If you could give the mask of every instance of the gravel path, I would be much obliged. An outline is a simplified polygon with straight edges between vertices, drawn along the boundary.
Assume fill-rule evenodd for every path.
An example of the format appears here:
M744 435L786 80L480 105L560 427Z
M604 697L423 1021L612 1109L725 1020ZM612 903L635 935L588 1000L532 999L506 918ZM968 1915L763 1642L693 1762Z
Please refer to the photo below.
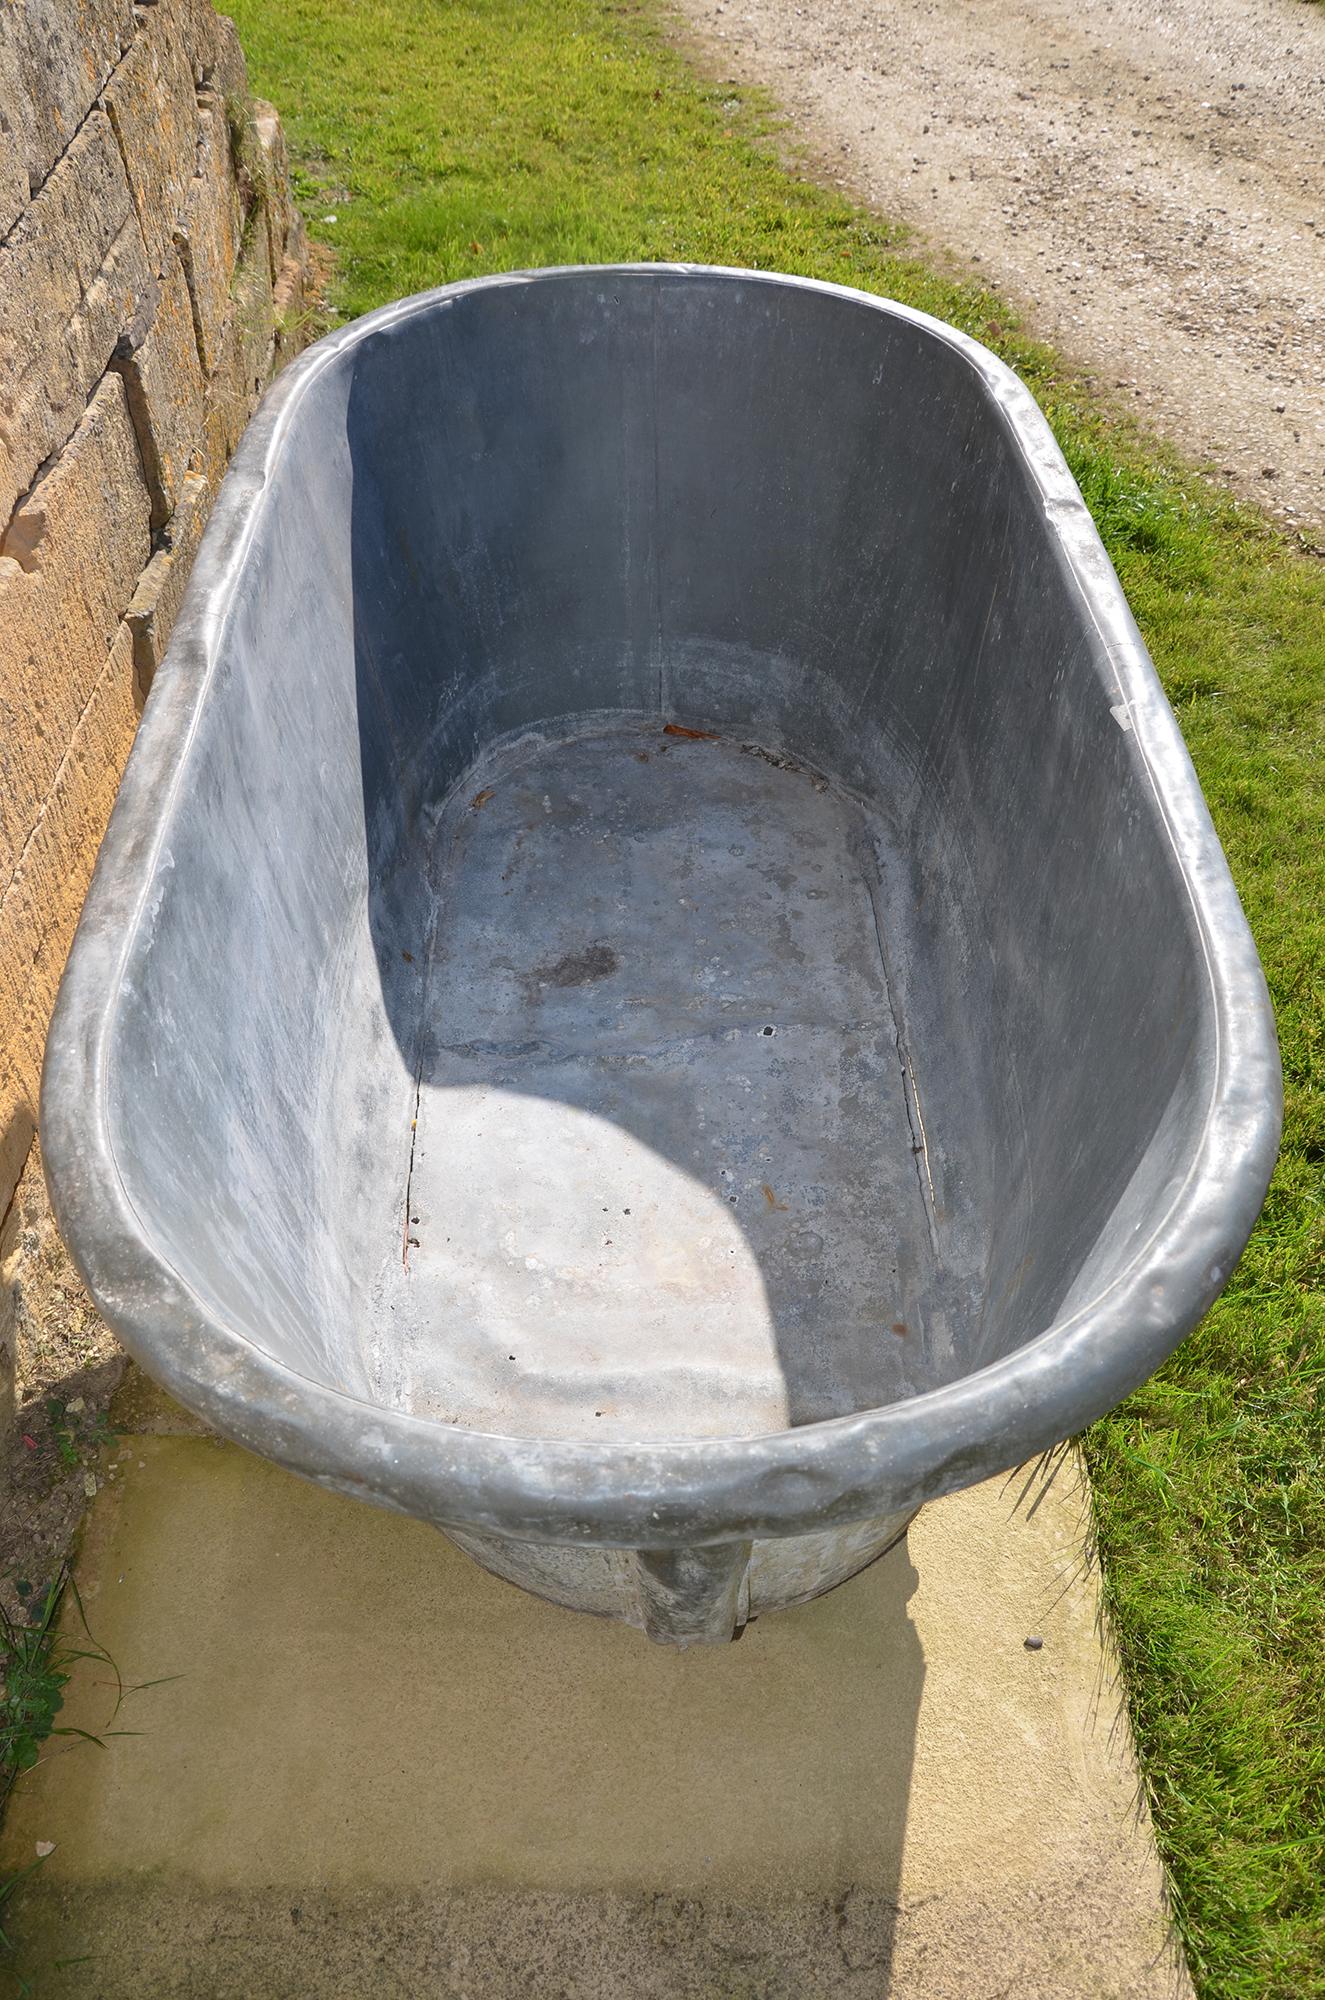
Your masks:
M979 270L1024 309L1029 324L1182 450L1319 544L1325 540L1325 8L1303 0L794 0L677 0L682 15L720 76L769 87L840 182Z

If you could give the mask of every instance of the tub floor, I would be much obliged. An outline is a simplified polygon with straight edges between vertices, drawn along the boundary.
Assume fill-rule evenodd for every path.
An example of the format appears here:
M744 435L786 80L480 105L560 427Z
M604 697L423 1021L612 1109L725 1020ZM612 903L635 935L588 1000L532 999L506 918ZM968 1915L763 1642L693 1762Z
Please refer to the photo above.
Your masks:
M882 822L810 771L738 742L667 734L658 722L593 729L564 741L529 740L482 765L437 821L429 855L436 935L416 982L420 1048L416 1120L400 1137L405 1212L375 1305L377 1396L439 1421L516 1434L633 1437L759 1433L892 1401L933 1381L932 1230L875 909L890 838Z

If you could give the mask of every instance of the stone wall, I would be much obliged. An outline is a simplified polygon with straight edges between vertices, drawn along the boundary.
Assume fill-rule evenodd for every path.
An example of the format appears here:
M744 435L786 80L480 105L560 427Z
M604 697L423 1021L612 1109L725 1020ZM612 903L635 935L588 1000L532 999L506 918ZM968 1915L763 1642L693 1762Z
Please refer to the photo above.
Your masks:
M185 580L225 464L272 373L298 344L307 320L307 246L290 191L284 143L276 111L251 97L235 27L203 0L0 0L0 1216L7 1209L33 1141L45 1028L99 843L146 693L169 637Z

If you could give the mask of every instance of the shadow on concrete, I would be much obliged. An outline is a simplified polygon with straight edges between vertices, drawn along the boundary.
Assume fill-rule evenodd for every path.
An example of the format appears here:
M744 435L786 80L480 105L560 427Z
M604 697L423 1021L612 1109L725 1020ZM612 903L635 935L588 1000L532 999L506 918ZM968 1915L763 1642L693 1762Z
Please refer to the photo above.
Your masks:
M134 1697L123 1723L141 1734L43 1765L16 1794L5 1835L6 1862L48 1839L58 1846L19 1909L29 1966L92 1951L100 2000L157 1991L220 2000L242 1993L489 2000L555 1992L585 2000L888 1995L924 1657L906 1606L918 1581L904 1544L827 1599L753 1624L739 1646L664 1651L621 1627L547 1607L483 1574L427 1527L328 1495L211 1438L138 1434L129 1470L95 1510L79 1570L90 1623L127 1678L182 1677ZM71 1690L70 1719L95 1718L105 1700L92 1675ZM85 1967L41 1989L77 1993Z

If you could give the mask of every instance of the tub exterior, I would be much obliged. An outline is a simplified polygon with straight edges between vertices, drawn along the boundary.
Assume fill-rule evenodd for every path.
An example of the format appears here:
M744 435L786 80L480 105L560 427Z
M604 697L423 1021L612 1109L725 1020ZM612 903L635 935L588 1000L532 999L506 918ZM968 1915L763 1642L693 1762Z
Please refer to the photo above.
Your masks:
M556 1600L623 1618L670 1642L728 1637L749 1614L828 1589L890 1545L919 1505L1043 1452L1109 1408L1160 1365L1225 1284L1259 1211L1278 1143L1281 1083L1269 1004L1255 951L1176 725L1084 505L1033 400L999 360L951 328L874 297L794 278L660 266L529 273L459 285L387 308L317 344L284 373L255 418L221 492L112 817L51 1027L43 1091L43 1148L53 1200L73 1256L106 1319L149 1373L221 1432L331 1488L431 1520L490 1569ZM1057 1266L1052 1241L1072 1233L1067 1210L1029 1251L1034 1201L1051 1206L1079 1151L1045 1081L1034 1176L982 1252L998 1303L932 1387L881 1407L760 1436L603 1442L446 1428L374 1402L327 1332L336 1249L314 1197L282 1192L299 1161L298 1034L275 990L281 924L298 952L318 931L301 888L315 861L287 848L286 874L241 911L242 836L269 845L252 803L288 788L288 730L329 731L315 633L368 618L374 574L337 571L344 522L327 523L318 492L335 487L346 390L363 355L434 338L458 312L542 309L559 337L588 348L619 320L657 354L649 409L622 402L628 521L652 521L662 417L693 443L693 466L671 443L669 574L692 631L733 656L781 590L817 588L799 553L803 521L834 515L847 537L862 494L835 486L835 436L800 443L813 485L786 512L699 531L715 416L686 406L688 374L678 369L666 400L668 326L722 349L729 319L769 342L804 327L806 379L850 381L920 415L892 478L900 499L927 476L926 422L942 429L942 384L957 385L970 416L950 450L972 492L1002 481L1017 548L993 548L991 573L971 576L958 523L948 544L899 531L893 618L910 636L918 686L956 630L978 665L1009 604L1032 635L1040 581L1073 631L1072 693L1046 738L1034 657L1017 674L1017 710L961 723L962 685L926 712L915 786L962 801L1007 783L1007 812L1050 885L1089 879L1034 797L1035 763L1018 766L1019 739L1092 769L1126 770L1127 808L1098 840L1114 885L1154 868L1182 914L1181 992L1196 1025L1147 1104L1144 1069L1120 1081L1103 1116L1145 1127L1133 1164ZM263 992L234 999L219 1031L231 1056L197 1097L186 1152L151 1106L191 1006L183 970L208 956L188 935L210 903L231 925L229 950L269 968ZM310 856L350 838L336 786L312 779L291 827L310 827ZM262 653L254 634L291 575L313 579L287 627L314 635L284 658ZM241 1154L206 1109L242 1069L254 1140ZM785 551L743 599L727 587L763 534ZM995 1105L983 1171L993 1187L1015 1150ZM1130 937L1139 970L1176 947L1169 933ZM844 712L831 754L849 765L864 708ZM947 713L978 749L940 768ZM227 720L269 700L272 717L241 738ZM691 657L682 634L672 670L681 711ZM210 854L213 876L180 884L187 855ZM1027 870L1007 893L1051 910ZM564 547L546 550L550 579L576 557L569 529ZM996 739L997 770L969 769L983 740ZM605 673L587 628L576 660ZM866 364L878 338L890 357L871 375ZM283 1278L297 1237L303 1277ZM789 434L803 412L777 409Z
M634 1550L535 1543L447 1528L448 1537L484 1569L549 1602L634 1626L657 1643L684 1647L696 1643L724 1643L738 1636L746 1624L759 1615L807 1602L851 1578L887 1552L904 1536L913 1516L903 1513L791 1536L657 1550Z

